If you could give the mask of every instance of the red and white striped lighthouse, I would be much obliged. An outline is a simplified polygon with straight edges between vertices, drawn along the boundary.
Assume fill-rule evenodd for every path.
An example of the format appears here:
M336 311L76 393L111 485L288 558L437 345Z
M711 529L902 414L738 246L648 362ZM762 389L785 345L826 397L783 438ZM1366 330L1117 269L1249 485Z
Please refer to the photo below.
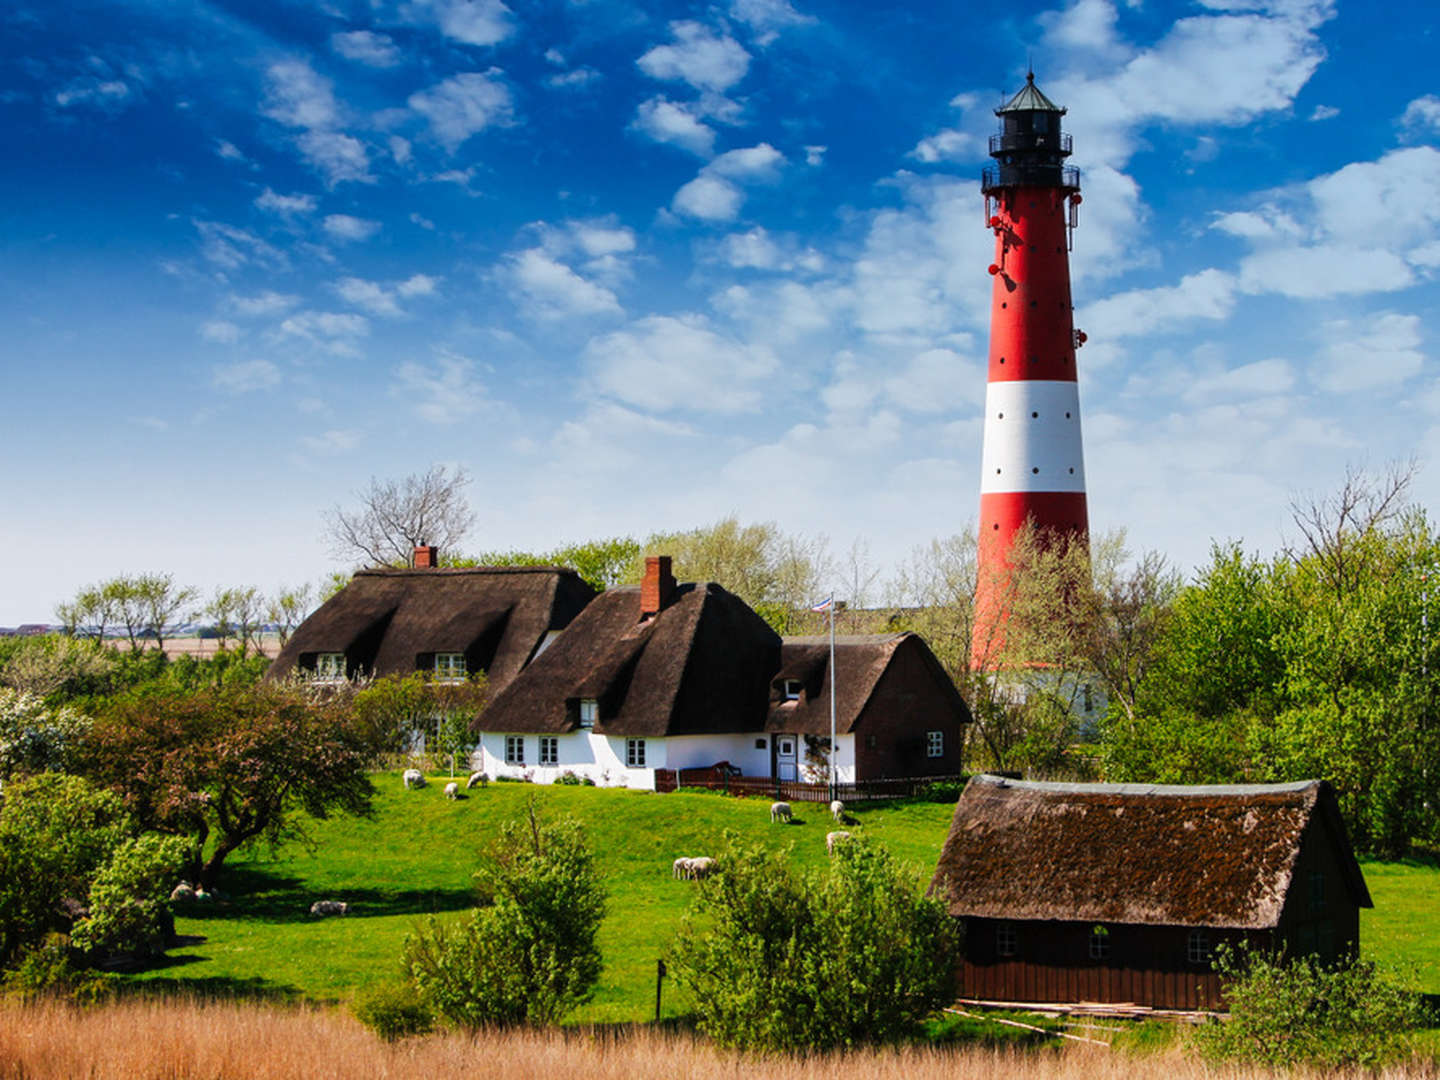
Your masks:
M979 573L972 658L979 667L1002 634L1006 615L1003 595L1015 533L1029 520L1042 542L1062 535L1084 539L1088 525L1075 351L1085 339L1074 327L1067 252L1081 201L1078 170L1063 163L1071 152L1071 137L1060 130L1063 110L1038 90L1030 73L1025 87L997 111L1002 130L990 139L990 155L997 160L983 173L987 225L996 235L988 369L979 526Z

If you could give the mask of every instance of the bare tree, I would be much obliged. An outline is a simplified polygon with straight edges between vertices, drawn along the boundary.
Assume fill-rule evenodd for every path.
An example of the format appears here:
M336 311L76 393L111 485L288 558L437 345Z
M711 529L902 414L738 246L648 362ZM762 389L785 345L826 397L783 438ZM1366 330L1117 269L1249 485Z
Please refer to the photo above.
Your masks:
M1330 589L1339 596L1348 591L1353 575L1353 553L1357 542L1406 512L1408 491L1419 466L1413 459L1402 463L1392 463L1382 474L1374 475L1361 468L1347 467L1345 479L1340 489L1331 495L1298 497L1290 502L1292 520L1300 535L1299 542L1287 544L1286 555L1296 562L1313 557Z
M267 621L275 627L281 648L285 646L293 632L308 615L313 607L314 588L308 583L294 588L282 588L268 600L265 615Z
M1105 687L1110 702L1118 704L1132 722L1136 717L1136 698L1155 657L1155 652L1181 587L1180 575L1167 565L1164 555L1150 550L1127 570L1111 573L1097 572L1093 598L1094 610L1088 624L1087 657Z
M413 474L401 480L372 480L367 491L358 494L359 508L346 511L337 505L324 513L324 534L330 542L332 554L340 559L375 567L412 565L416 545L436 544L444 551L452 551L473 525L475 517L463 492L470 479L463 467L451 472L444 466L435 466L423 474Z

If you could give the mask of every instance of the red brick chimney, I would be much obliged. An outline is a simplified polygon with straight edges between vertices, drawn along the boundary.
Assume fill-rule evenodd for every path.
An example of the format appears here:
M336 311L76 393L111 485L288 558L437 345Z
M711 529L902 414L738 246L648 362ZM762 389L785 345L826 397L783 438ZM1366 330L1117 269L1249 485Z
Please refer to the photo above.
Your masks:
M412 563L413 567L429 569L437 568L439 562L438 547L434 545L422 545L414 546Z
M641 619L647 618L656 614L664 608L672 599L676 584L671 568L672 560L670 556L646 556L645 573L641 588Z

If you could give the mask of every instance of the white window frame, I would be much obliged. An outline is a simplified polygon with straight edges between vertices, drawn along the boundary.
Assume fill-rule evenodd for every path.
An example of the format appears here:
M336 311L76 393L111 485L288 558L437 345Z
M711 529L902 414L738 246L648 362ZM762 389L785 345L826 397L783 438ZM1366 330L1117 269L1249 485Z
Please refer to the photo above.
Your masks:
M538 764L542 766L553 766L558 764L558 736L540 736L538 750Z
M437 681L449 683L464 682L468 675L467 667L464 654L459 652L435 653L434 673Z
M628 768L646 768L646 740L642 738L626 738L626 764Z
M927 739L927 757L932 758L944 757L944 731L927 731L926 735Z
M803 681L796 679L787 679L783 681L782 690L783 696L785 701L798 701L801 697L804 686Z
M524 750L524 737L516 735L506 735L504 745L505 763L511 765L525 765Z
M598 720L598 699L582 699L579 704L579 726L584 729L592 729Z
M315 680L322 682L344 682L347 677L347 666L344 653L336 652L316 653L315 668Z

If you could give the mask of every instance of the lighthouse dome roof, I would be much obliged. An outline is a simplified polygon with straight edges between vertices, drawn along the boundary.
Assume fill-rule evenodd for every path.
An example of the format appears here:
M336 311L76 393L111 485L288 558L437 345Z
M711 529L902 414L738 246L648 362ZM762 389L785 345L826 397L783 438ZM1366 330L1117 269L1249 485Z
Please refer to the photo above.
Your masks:
M1033 72L1028 72L1026 85L1005 104L996 110L996 116L1012 112L1031 111L1046 111L1064 114L1066 110L1053 102L1036 87Z

